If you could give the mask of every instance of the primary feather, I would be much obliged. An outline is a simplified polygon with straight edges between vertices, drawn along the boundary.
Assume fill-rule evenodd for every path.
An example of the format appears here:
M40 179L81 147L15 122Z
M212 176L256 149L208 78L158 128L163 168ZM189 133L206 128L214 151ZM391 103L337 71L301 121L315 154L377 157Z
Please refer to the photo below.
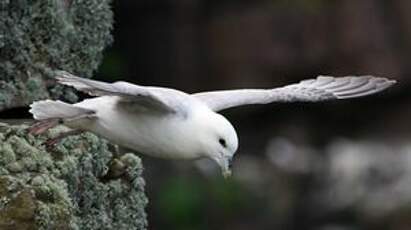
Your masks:
M368 76L362 76L356 77L352 76L337 78L329 76L320 76L315 79L305 80L298 83L279 88L269 89L250 89L228 90L206 92L194 94L193 95L208 105L214 111L218 111L229 108L243 105L254 104L265 104L275 102L315 102L336 99L345 99L365 96L379 92L393 85L396 81L383 78Z

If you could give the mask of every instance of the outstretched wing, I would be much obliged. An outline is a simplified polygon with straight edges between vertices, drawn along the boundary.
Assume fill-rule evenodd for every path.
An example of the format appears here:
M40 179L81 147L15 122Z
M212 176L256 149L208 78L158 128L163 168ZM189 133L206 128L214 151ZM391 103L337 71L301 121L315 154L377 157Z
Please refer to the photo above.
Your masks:
M80 91L96 96L112 95L121 97L121 102L128 102L164 112L177 112L179 109L170 97L167 97L164 93L158 92L147 87L140 86L125 82L106 83L104 82L93 80L77 77L65 71L56 71L56 78L60 84L71 86Z
M229 90L205 92L194 94L193 95L208 105L213 111L217 111L238 106L252 104L265 104L275 102L315 102L336 99L344 99L365 96L379 92L393 85L396 81L383 78L368 76L361 76L357 77L351 76L337 78L329 76L320 76L315 79L305 80L298 83L279 88L269 89L249 89Z

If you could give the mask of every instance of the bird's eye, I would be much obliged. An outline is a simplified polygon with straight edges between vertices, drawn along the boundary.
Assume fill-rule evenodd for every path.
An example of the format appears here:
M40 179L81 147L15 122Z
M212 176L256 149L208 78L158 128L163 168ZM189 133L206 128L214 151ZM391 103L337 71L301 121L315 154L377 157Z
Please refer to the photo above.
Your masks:
M225 149L226 145L226 141L222 138L221 139L220 137L219 142Z

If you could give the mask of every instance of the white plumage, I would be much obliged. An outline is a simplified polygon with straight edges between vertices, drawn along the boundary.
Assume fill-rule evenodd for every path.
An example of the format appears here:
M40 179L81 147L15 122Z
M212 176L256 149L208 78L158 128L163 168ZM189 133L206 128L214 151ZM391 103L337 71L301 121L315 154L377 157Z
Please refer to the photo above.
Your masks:
M395 84L395 80L390 80L383 78L368 76L361 76L357 77L353 76L343 77L338 78L327 76L320 76L316 79L304 80L299 83L290 85L283 87L271 89L250 89L228 90L217 91L197 93L193 95L204 102L214 111L218 111L229 108L249 104L264 104L276 102L316 102L335 99L345 99L365 96L379 92Z
M33 126L33 133L39 133L54 125L59 121L74 129L90 131L106 138L115 143L148 155L165 158L182 159L210 158L218 163L222 169L224 175L230 175L229 166L232 158L238 147L238 138L235 130L228 120L216 112L228 108L250 104L265 104L275 102L290 102L301 101L314 102L335 99L344 99L369 95L379 92L393 85L396 81L370 76L336 78L324 76L279 88L269 89L246 89L205 92L190 95L178 90L168 88L140 86L125 82L108 83L76 77L64 71L57 71L56 79L59 83L73 87L96 97L72 105L59 101L46 100L32 103L30 111L36 120L41 120L43 125Z

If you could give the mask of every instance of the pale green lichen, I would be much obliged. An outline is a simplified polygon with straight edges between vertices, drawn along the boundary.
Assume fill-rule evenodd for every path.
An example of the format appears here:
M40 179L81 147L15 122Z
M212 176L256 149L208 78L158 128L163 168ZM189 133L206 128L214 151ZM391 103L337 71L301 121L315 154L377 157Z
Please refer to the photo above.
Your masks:
M60 69L70 71L85 77L90 77L93 71L96 70L102 58L102 51L112 40L111 32L113 23L113 16L110 6L111 0L44 0L40 1L24 0L14 1L0 1L0 110L22 106L27 106L31 101L50 97L63 97L68 100L74 101L78 98L71 90L61 89L54 90L54 86L49 84L47 78L53 75L53 70Z
M139 158L131 154L117 159L109 150L107 142L89 133L68 138L48 152L42 144L47 139L62 131L62 127L52 130L46 136L34 137L28 134L22 126L11 126L0 123L0 229L144 229L147 224L144 210L147 200L144 194L144 182L141 176L142 166ZM74 101L78 98L70 89L49 84L48 77L53 76L53 70L61 68L89 78L102 59L102 51L112 40L111 33L113 17L110 7L111 0L44 0L40 1L24 0L0 1L0 111L5 109L26 106L35 100L51 97ZM114 161L123 167L111 169Z
M142 172L141 160L135 155L130 153L116 158L110 150L107 142L90 133L80 135L67 138L54 148L48 152L43 145L44 141L67 128L59 127L52 130L46 135L35 138L25 131L25 126L10 126L0 123L0 131L4 137L0 142L0 229L77 229L81 230L100 229L146 229L147 223L144 208L147 202L144 192L144 181L141 176ZM115 163L123 167L114 167Z

